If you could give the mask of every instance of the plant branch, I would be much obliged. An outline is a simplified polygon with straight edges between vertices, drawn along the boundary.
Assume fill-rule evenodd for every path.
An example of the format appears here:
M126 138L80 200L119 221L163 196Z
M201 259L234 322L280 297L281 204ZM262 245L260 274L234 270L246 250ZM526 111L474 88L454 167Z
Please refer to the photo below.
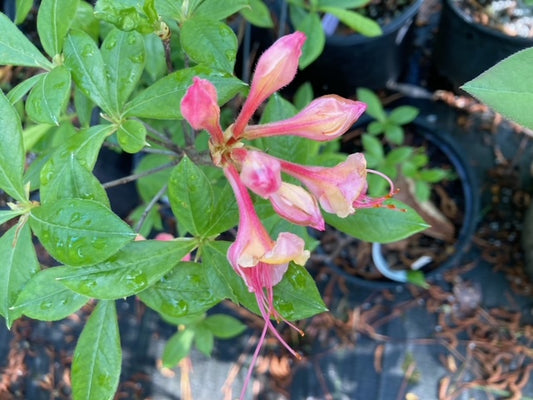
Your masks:
M158 192L150 201L147 205L134 229L137 233L140 231L148 215L155 205L163 195L164 195L168 188L168 184L165 184Z
M113 187L131 182L141 178L158 172L167 169L171 168L177 164L180 160L173 160L173 161L155 168L141 172L136 174L132 174L118 179L104 183L102 186L106 189Z

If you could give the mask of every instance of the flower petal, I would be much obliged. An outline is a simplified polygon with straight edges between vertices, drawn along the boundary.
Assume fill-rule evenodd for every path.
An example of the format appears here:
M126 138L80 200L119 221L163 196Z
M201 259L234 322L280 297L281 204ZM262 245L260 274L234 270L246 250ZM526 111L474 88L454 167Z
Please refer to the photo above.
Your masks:
M281 185L281 167L279 161L272 157L268 157L265 153L258 151L247 151L246 155L242 162L240 177L243 183L251 190L258 195L266 198L277 191Z

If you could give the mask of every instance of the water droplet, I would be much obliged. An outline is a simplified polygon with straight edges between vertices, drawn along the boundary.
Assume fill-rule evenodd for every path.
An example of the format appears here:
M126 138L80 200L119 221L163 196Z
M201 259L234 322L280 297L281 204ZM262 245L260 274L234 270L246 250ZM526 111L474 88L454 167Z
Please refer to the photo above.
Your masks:
M131 56L130 55L129 59L132 63L139 64L143 63L144 61L144 54L139 54Z
M40 305L40 309L43 310L48 310L52 307L53 303L51 302L41 302Z
M109 50L113 49L116 45L117 44L116 40L110 40L105 43L105 47L108 51Z
M89 45L84 46L81 52L81 55L84 57L90 57L94 55L94 47L88 44Z
M137 43L137 39L135 35L131 34L130 34L127 41L129 45L133 45L133 44Z
M225 53L226 58L231 62L235 61L236 57L236 52L233 50L226 50Z

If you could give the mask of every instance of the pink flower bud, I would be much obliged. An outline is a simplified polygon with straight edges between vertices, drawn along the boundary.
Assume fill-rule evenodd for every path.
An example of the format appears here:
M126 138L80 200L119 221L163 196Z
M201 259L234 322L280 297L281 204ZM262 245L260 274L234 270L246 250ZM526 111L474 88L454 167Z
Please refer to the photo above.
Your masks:
M263 137L285 135L292 135L304 137L317 141L327 141L332 140L344 134L357 119L363 114L366 109L366 104L364 103L343 98L336 95L327 95L316 99L294 117L285 120L259 125L253 125L245 127L243 137L247 139L254 139Z
M215 143L223 143L223 133L219 122L220 116L220 109L217 102L217 91L213 84L207 80L196 77L193 77L193 83L188 89L181 101L181 112L184 117L194 129L198 130L203 129L207 130L211 135Z
M242 161L240 177L242 181L248 188L261 197L266 198L279 189L281 184L281 167L279 161L272 157L268 157L265 153L258 151L247 151L244 160Z
M305 226L310 226L318 230L324 230L325 223L319 208L316 198L301 187L283 181L279 190L270 196L271 203L276 213L294 224Z
M301 55L303 45L306 39L305 33L300 32L294 32L279 39L268 49L262 54L256 66L250 89L249 95L235 123L233 130L235 138L239 139L248 122L262 102L275 92L290 83L293 79L297 71L299 59Z

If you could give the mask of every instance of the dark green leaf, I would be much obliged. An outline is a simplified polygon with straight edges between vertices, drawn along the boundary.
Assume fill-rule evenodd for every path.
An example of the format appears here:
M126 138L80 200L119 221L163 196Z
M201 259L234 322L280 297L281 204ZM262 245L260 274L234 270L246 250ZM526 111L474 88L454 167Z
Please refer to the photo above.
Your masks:
M14 306L14 310L34 319L45 321L53 321L60 320L74 313L88 301L88 297L78 294L62 285L57 279L64 270L60 267L52 267L41 271L34 275L26 284L18 297Z
M324 33L319 15L315 12L309 12L298 24L296 29L306 34L307 38L302 49L302 55L299 61L299 65L301 69L305 68L318 58L318 57L323 51L325 43L325 33Z
M21 123L19 115L2 92L0 90L0 143L3 143L0 147L0 188L15 199L22 202L26 200L22 179L25 160ZM0 22L2 17L0 13Z
M118 119L118 110L111 101L109 87L109 83L106 74L106 68L101 53L93 39L86 33L82 31L72 31L66 38L64 51L65 59L65 64L71 69L74 80L80 89L95 103L111 116Z
M353 214L345 218L341 218L329 213L324 214L326 222L339 230L359 239L369 242L387 243L397 241L430 227L416 212L400 202L395 200L389 200L386 204L393 204L397 209L389 209L389 207L360 209Z
M274 24L273 23L268 7L260 0L250 0L249 7L246 7L240 10L241 15L248 21L252 24L259 27L268 28L272 28Z
M70 96L71 82L71 75L68 69L63 66L58 66L49 72L42 75L40 79L31 91L26 102L26 110L30 118L35 122L59 125L59 119L61 114L65 108Z
M207 265L190 262L180 262L171 272L154 285L139 293L139 298L147 305L151 308L161 313L174 317L178 317L205 312L223 299L212 287L209 276L212 272Z
M178 228L182 235L189 232L195 236L203 236L208 231L214 206L214 192L209 180L202 170L193 163L188 157L184 157L180 163L173 170L169 182L168 194L172 210L177 219L179 224Z
M224 183L223 187L214 187L216 195L214 199L213 211L209 217L209 222L208 227L205 233L205 236L209 237L217 235L228 230L237 225L239 216L237 203L230 185L224 179Z
M146 136L147 132L144 124L136 120L127 120L122 122L117 132L117 138L120 145L123 150L128 153L136 153L143 149L146 144Z
M193 17L200 17L210 19L215 21L219 21L224 19L232 15L242 9L247 9L248 4L250 0L227 0L223 1L217 0L202 0L195 9L193 13Z
M72 25L78 29L85 31L87 33L96 41L98 40L100 31L100 21L94 17L94 10L91 4L87 3L85 0L81 0L79 4L77 9L76 14L73 20Z
M44 124L32 125L27 128L22 132L23 136L24 149L26 153L34 148L33 147L54 127L52 125L45 123Z
M119 382L121 367L122 356L115 304L113 301L100 301L92 313L83 330L78 340L72 362L72 397L77 400L113 400Z
M144 34L153 33L155 28L154 23L156 21L151 21L145 14L140 1L123 0L119 1L107 0L100 0L96 2L94 13L96 17L115 26L122 31L127 31L127 32L135 30Z
M48 70L53 68L52 63L45 58L38 49L37 49L5 14L0 13L0 32L3 32L0 36L0 65L17 65L41 68Z
M37 20L37 28L40 40L43 47L50 57L54 56L61 53L66 35L74 18L79 2L78 0L42 0L40 4Z
M125 103L135 88L140 78L144 68L145 59L144 38L140 33L134 31L130 32L124 32L114 28L106 37L101 47L102 58L105 66L110 99L109 100L114 110L122 110Z
M237 37L230 27L223 23L205 18L195 17L187 20L182 24L180 38L183 49L189 56L194 61L199 64L204 64L230 74L233 73L237 50Z
M144 37L145 45L146 56L145 69L146 73L149 75L150 79L148 83L152 83L166 75L167 71L167 68L165 60L165 52L163 44L161 40L158 36L154 35L147 35Z
M94 103L78 88L74 92L74 105L79 122L82 128L86 128L90 126L91 122L92 115L94 107Z
M174 334L168 341L164 349L162 357L163 366L168 368L172 368L176 366L183 358L187 357L191 349L194 336L194 331L190 329L185 329Z
M96 264L108 258L115 253L128 242L134 239L136 235L127 224L106 207L92 200L72 199L60 199L55 202L32 209L30 221L32 229L43 245L54 258L65 264L76 266Z
M419 111L416 107L408 106L399 106L390 112L389 116L389 120L395 124L399 125L403 125L411 122L419 115Z
M0 281L0 315L4 316L8 328L10 328L15 319L21 316L21 311L12 308L16 301L17 297L25 285L39 270L39 264L32 241L30 230L27 224L20 225L12 226L0 239L0 254L2 254L2 263L0 263L0 274L2 278Z
M463 85L461 88L479 99L504 116L528 128L533 129L533 114L531 111L531 104L533 104L533 80L531 79L531 67L533 64L533 48L529 48L518 52L503 60L474 79Z
M126 116L134 116L146 118L163 119L182 119L180 107L181 100L187 90L192 83L192 77L197 76L210 80L214 84L217 89L219 104L225 103L246 86L239 80L233 76L212 70L204 66L197 66L192 68L183 69L170 74L159 80L140 93L127 103L124 111Z
M336 7L321 7L321 11L331 14L338 18L341 22L350 28L355 32L365 36L372 37L378 36L382 34L382 30L379 24L373 20L359 13Z
M57 274L57 279L68 288L80 294L95 298L109 300L123 298L136 294L154 284L179 263L182 258L194 249L195 244L192 240L184 239L183 240L163 241L152 240L138 241L129 243L108 259L101 263L81 268L63 267L62 272Z
M231 316L222 314L215 314L206 318L201 324L212 332L215 337L223 339L229 339L239 335L246 329L246 325L237 319Z
M23 80L12 89L8 92L7 97L11 104L15 104L25 96L42 78L42 74L38 74Z

